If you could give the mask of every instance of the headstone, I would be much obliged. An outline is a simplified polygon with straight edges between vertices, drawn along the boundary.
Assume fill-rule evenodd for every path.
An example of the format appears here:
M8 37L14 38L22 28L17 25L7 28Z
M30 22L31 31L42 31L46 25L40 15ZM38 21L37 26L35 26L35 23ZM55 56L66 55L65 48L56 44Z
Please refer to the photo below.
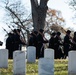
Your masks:
M34 63L36 59L36 48L33 46L29 46L27 49L27 62L32 63Z
M38 64L38 75L54 75L54 65L50 58L40 58Z
M6 49L0 49L0 68L8 68L8 50Z
M68 75L76 75L76 51L71 51L69 52L68 63Z
M53 59L52 63L54 60L54 50L50 48L48 48L44 50L44 58L50 58L52 61Z
M26 52L24 51L14 51L13 54L13 74L16 75L25 75L26 73Z

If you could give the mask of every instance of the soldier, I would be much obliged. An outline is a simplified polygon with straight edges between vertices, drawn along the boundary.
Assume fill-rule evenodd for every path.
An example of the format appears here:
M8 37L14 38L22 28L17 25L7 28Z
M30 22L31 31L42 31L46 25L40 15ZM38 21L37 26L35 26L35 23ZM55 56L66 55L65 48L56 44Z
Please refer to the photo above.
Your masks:
M32 32L29 36L28 45L29 46L33 46L33 34Z
M35 46L36 48L37 44L37 34L38 32L37 31L33 31L30 35L29 42L29 46Z
M29 42L29 46L35 46L37 50L37 36L38 32L37 31L33 31L30 36ZM38 53L36 49L36 59L37 57L38 59L38 54L37 53Z
M13 33L9 33L8 36L8 38L6 40L6 49L10 50L9 51L9 58L12 59L13 57L13 51L22 49L20 48L20 44L26 45L25 44L25 42L20 39L20 29L15 29L14 28Z
M2 40L1 42L0 40L0 46L4 45L3 44Z
M71 45L72 45L70 33L72 32L69 30L67 30L66 35L64 38L64 57L65 59L68 55L68 51L70 51Z
M72 50L76 50L76 32L74 32L73 42L72 49Z
M55 39L55 33L54 31L51 35L51 37L49 41L49 48L50 48L54 49Z
M55 51L55 59L56 59L60 58L61 54L60 44L61 45L62 45L61 40L61 36L60 38L61 33L59 32L57 32L55 39L54 49Z
M44 30L42 29L40 29L37 36L37 43L38 41L37 48L37 53L38 51L37 55L38 53L38 58L43 57L44 57L44 47L43 43L47 43L49 41L45 40L44 39Z
M18 29L15 29L14 32L14 37L13 35L14 41L14 50L21 50L21 45L20 47L21 44L25 45L25 40L24 42L21 38L20 31L22 30Z
M9 59L12 59L13 57L13 49L14 51L13 42L13 37L12 39L13 35L12 33L8 33L8 38L6 40L6 49L10 50L9 51Z

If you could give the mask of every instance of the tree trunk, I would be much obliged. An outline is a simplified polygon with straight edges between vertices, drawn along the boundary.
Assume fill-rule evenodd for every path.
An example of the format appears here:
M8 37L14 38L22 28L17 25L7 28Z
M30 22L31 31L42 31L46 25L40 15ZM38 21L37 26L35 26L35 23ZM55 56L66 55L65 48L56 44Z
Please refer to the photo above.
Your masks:
M40 4L39 5L37 0L30 0L31 2L32 16L33 22L34 30L44 29L45 23L46 13L48 8L47 5L47 1L49 0L40 0Z

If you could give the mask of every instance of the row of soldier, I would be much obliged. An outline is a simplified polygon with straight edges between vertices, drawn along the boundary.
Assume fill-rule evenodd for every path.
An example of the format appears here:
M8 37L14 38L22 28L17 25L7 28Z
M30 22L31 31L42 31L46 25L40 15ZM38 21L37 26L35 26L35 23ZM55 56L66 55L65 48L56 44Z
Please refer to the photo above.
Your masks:
M6 49L10 50L9 51L9 59L12 59L13 57L13 51L17 50L21 50L21 46L22 44L25 45L25 40L24 42L22 38L21 40L21 35L20 34L21 30L19 29L14 29L12 33L10 33L12 32L8 33L8 38L6 40Z
M62 40L60 36L62 34L60 32L54 33L51 34L51 36L50 40L47 40L44 36L44 31L45 30L41 29L38 31L34 31L30 34L30 38L28 42L29 42L29 46L35 46L36 48L36 58L44 57L44 43L49 43L49 46L47 47L54 49L55 51L55 59L59 58L59 60L62 56L62 58L66 58L68 55L68 51L72 50L76 50L76 32L74 32L74 36L72 39L70 36L71 31L69 30L67 31L63 41ZM25 45L25 41L21 40L20 37L21 37L20 33L20 29L15 29L14 28L13 33L9 33L8 35L9 35L7 39L6 40L6 49L10 50L9 51L9 58L11 59L13 56L13 51L17 50L21 50L21 44Z
M47 40L44 36L44 31L45 30L41 29L37 32L38 31L33 31L30 36L29 42L29 46L35 46L36 48L36 58L44 57L44 43L49 43L48 47L54 49L55 54L53 55L55 55L55 59L66 58L68 56L68 52L71 50L76 50L76 32L74 32L74 36L72 39L70 35L71 31L69 30L67 30L66 35L65 35L63 40L62 40L60 35L62 34L59 32L55 33L55 32L51 34L51 36L50 40Z

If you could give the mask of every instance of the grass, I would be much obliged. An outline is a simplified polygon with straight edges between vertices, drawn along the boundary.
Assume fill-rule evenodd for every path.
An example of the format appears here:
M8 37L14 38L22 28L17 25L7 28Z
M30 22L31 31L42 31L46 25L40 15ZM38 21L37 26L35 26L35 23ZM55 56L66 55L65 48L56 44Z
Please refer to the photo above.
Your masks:
M54 74L55 75L68 75L68 60L60 59L62 60L55 60L54 71L55 69ZM38 75L38 61L37 59L36 63L26 63L27 66L26 71L26 75ZM8 68L6 69L2 69L4 68L0 69L0 75L13 75L13 60L9 60L8 63L9 61Z

